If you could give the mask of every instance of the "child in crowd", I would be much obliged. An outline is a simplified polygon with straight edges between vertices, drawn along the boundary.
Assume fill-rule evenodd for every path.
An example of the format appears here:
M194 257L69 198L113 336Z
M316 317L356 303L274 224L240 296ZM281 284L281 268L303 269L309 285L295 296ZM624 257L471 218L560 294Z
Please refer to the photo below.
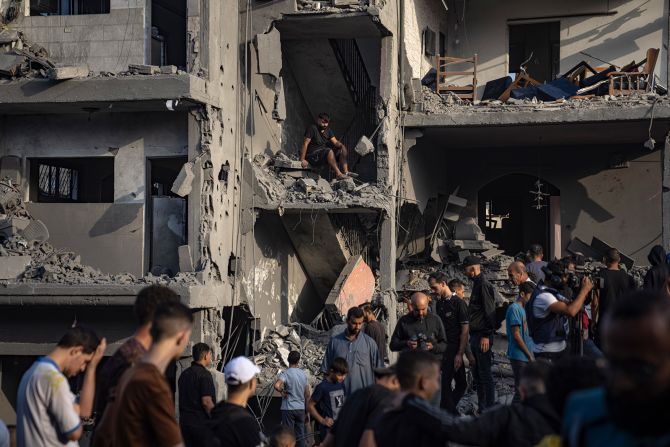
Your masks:
M303 370L299 368L300 354L298 351L291 351L288 356L289 368L281 373L274 387L282 396L281 410L282 418L282 425L290 429L294 433L297 440L297 447L305 447L305 404L309 401L310 395L310 390L307 378Z
M308 405L309 414L315 419L318 425L320 441L324 440L329 430L333 425L338 415L340 408L344 405L345 393L344 381L348 370L348 365L345 359L337 357L331 363L327 377L316 387Z
M507 355L510 361L514 376L515 390L513 402L520 402L520 397L518 389L521 369L529 362L534 361L533 350L533 341L529 335L525 310L525 305L531 298L534 288L530 282L525 282L519 285L519 295L516 302L509 306L506 313L506 329L508 341L508 346Z

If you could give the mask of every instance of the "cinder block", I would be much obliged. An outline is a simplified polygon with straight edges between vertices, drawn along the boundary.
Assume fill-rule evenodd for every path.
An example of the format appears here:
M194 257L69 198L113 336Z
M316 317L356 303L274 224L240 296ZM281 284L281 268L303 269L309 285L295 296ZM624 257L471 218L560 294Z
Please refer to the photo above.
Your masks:
M64 80L78 78L86 78L89 74L89 67L86 65L78 65L80 66L75 66L59 67L53 68L48 71L48 77L53 80Z
M0 280L14 280L19 278L20 276L30 264L31 260L31 256L2 256L0 259Z
M340 274L326 301L326 306L335 306L342 315L346 315L350 308L371 301L375 288L375 280L372 271L360 255L350 258L346 265Z
M189 195L192 189L192 183L195 176L193 170L193 163L185 163L179 173L172 186L171 191L176 194L182 197Z
M364 156L374 151L374 145L364 134L360 139L356 145L355 150L360 156Z

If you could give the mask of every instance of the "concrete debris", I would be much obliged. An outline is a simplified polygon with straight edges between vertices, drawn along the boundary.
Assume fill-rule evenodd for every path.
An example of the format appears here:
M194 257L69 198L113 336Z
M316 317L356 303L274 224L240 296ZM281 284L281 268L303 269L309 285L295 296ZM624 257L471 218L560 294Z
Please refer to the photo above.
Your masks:
M90 71L88 65L81 65L77 66L67 66L51 68L47 73L48 78L52 80L65 80L77 78L84 78L89 76Z
M160 73L163 74L177 74L178 72L178 67L174 65L167 65L165 66L161 66L160 69Z
M325 307L335 307L341 316L345 316L351 307L357 306L371 301L375 290L375 279L372 271L360 255L350 258L335 283L326 300Z
M364 156L374 151L374 145L367 136L362 136L355 146L355 150L360 156Z
M40 220L31 220L29 224L21 231L20 230L20 235L25 238L29 242L46 242L49 238L49 234L48 229L44 223Z
M26 40L24 35L21 31L8 30L0 31L0 78L11 78L24 77L33 78L37 77L46 78L49 69L54 68L54 64L49 60L47 51L41 46L33 44Z
M328 1L298 0L297 5L298 12L306 14L313 13L331 13L354 12L360 12L370 9L367 4L362 4L362 2L349 0L337 0L338 3L332 4Z
M11 77L15 77L20 75L22 66L25 62L26 58L22 56L10 53L6 53L4 54L0 54L0 75L3 75Z
M20 39L19 34L19 32L15 30L6 29L1 31L0 32L0 45L9 44L16 42Z
M161 72L161 67L152 65L134 64L130 64L128 67L128 71L133 74L149 75L160 74Z
M192 186L195 175L193 171L193 162L189 162L184 164L173 184L171 188L172 192L182 197L189 195L192 189Z
M317 183L314 179L308 178L300 178L302 179L298 179L296 183L304 192L308 193L315 192L317 189Z
M15 280L19 278L30 264L31 260L30 256L2 256L0 259L0 280Z

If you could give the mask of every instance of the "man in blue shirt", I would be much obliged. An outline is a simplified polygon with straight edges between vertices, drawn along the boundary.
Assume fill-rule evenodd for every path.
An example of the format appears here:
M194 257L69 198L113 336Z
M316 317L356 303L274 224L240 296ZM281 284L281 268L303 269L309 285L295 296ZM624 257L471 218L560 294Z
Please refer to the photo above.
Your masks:
M299 368L300 354L298 351L291 351L288 356L289 368L280 374L278 379L273 388L282 394L281 412L283 425L293 430L296 438L296 445L299 447L304 447L305 443L305 417L306 403L310 398L310 390L307 378L303 370Z
M510 361L514 375L515 390L513 400L514 404L520 402L519 386L520 374L522 368L530 361L534 361L533 350L533 342L529 335L525 311L524 307L532 295L534 288L532 284L528 282L524 282L519 285L519 295L516 302L509 306L506 313L506 329L508 344L507 355Z
M608 365L606 386L574 394L568 401L564 417L563 432L563 446L653 447L670 445L670 374L670 300L656 292L639 291L616 302L601 324L603 346Z
M384 367L383 360L373 339L362 332L364 320L364 314L361 308L354 306L347 312L347 326L344 331L332 337L328 344L320 370L325 374L329 372L332 361L338 357L344 358L349 366L345 381L345 388L348 395L361 388L369 386L375 383L373 369Z

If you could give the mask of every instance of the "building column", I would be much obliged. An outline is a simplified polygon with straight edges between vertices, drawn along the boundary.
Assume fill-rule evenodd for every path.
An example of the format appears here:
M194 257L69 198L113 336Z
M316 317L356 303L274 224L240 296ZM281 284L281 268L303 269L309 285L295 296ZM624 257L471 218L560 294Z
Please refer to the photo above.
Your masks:
M661 149L662 165L662 180L661 184L662 200L662 241L663 247L667 250L670 245L670 133L668 133L665 139L663 148Z

